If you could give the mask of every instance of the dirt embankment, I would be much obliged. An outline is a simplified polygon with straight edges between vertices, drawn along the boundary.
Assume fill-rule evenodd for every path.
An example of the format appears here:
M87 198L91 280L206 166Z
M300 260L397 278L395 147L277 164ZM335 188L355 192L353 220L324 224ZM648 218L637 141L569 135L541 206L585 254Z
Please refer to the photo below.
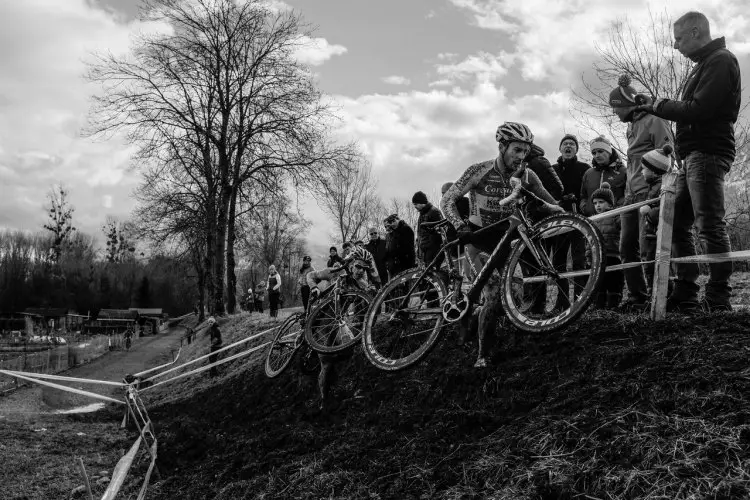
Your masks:
M655 324L646 318L601 313L589 315L567 330L542 337L508 330L488 371L471 369L475 351L455 347L450 333L425 362L409 372L387 374L373 369L360 354L343 366L336 392L342 404L329 415L318 412L315 380L300 375L295 366L275 381L264 377L259 356L226 369L218 379L203 378L153 390L147 401L159 435L162 480L154 484L149 497L162 499L329 498L638 498L750 498L750 369L746 360L750 345L750 313L735 313L691 318L675 316ZM231 338L232 325L224 324L224 330ZM256 332L246 323L239 330Z

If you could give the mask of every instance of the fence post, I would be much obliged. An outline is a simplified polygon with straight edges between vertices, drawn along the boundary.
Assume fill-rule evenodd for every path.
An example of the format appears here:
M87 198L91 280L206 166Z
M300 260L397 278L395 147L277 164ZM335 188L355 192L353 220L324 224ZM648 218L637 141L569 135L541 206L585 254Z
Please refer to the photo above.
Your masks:
M661 320L666 317L666 306L668 289L674 214L677 171L673 168L662 176L662 196L657 233L654 279L652 286L651 320Z

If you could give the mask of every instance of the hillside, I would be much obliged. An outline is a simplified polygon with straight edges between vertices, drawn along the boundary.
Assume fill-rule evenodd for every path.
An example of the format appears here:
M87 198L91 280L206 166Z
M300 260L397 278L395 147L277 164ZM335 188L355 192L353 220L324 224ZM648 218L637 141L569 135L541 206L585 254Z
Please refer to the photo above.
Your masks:
M278 379L268 380L261 370L261 354L242 363L236 362L215 379L200 375L146 391L146 400L160 440L160 480L150 488L149 498L167 499L336 498L743 498L750 496L750 410L747 354L750 349L750 313L733 313L691 318L675 316L654 324L646 318L606 312L586 315L576 326L549 336L537 336L511 331L505 336L493 367L484 371L471 368L475 350L456 348L451 332L425 362L411 371L388 375L371 367L360 353L343 367L336 391L342 402L331 414L318 412L315 381L292 367ZM221 324L225 337L238 338L261 328L242 315ZM195 356L206 351L204 338L182 355Z

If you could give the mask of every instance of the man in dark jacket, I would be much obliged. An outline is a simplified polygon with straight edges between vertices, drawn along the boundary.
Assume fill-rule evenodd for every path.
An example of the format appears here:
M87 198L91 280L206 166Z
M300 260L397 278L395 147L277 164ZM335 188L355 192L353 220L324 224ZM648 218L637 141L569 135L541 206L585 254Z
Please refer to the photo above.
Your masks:
M562 137L559 147L561 155L554 167L555 172L562 183L563 187L560 206L569 212L577 212L578 199L581 189L583 176L590 167L588 164L578 161L577 154L580 145L575 135L567 134ZM559 272L566 270L568 250L570 249L573 270L585 269L585 243L578 233L570 232L555 239L555 245L553 263ZM566 308L573 297L569 297L564 293L559 293L557 298L556 307L561 308ZM568 290L569 288L567 280L562 279L559 284L560 290ZM578 286L574 286L574 294L577 294ZM582 285L584 281L578 280Z
M437 222L443 219L442 212L429 202L425 193L418 191L412 196L412 203L414 207L419 213L417 224L417 256L425 265L429 264L437 255L442 243L440 235L435 231L424 228L421 225L426 222Z
M653 103L648 102L639 108L676 123L676 152L683 161L683 167L676 180L675 216L673 228L672 253L674 257L694 256L695 250L690 226L695 224L699 238L707 254L726 253L731 249L724 219L724 181L736 155L734 128L740 108L742 86L738 60L727 48L723 37L712 40L708 21L704 14L689 11L674 23L675 49L696 63L689 76L680 100L657 98ZM698 264L678 264L674 289L667 302L667 309L688 311L698 308ZM732 272L732 262L709 264L710 276L706 286L703 308L709 310L730 310L731 287L728 282Z
M397 214L393 214L384 219L384 224L388 232L386 239L386 254L385 258L389 281L399 273L415 266L414 231L404 221L399 218Z
M386 253L386 243L384 239L380 238L377 228L372 227L368 231L369 237L369 241L364 247L374 258L378 273L383 284L388 280L388 276L385 259Z

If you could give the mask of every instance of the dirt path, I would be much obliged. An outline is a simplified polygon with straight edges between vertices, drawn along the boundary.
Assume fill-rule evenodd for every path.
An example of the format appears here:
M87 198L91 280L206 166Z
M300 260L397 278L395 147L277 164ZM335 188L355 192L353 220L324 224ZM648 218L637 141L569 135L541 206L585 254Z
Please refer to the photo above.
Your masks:
M172 360L172 354L176 355L180 345L180 338L186 331L181 327L171 328L166 334L158 334L154 336L137 338L129 351L112 351L87 364L79 366L59 374L71 377L121 382L125 375L135 373ZM40 386L35 384L0 398L0 418L6 421L36 413L43 413L90 404L98 401L91 398ZM122 398L122 389L109 386L73 383L65 385L117 398Z

